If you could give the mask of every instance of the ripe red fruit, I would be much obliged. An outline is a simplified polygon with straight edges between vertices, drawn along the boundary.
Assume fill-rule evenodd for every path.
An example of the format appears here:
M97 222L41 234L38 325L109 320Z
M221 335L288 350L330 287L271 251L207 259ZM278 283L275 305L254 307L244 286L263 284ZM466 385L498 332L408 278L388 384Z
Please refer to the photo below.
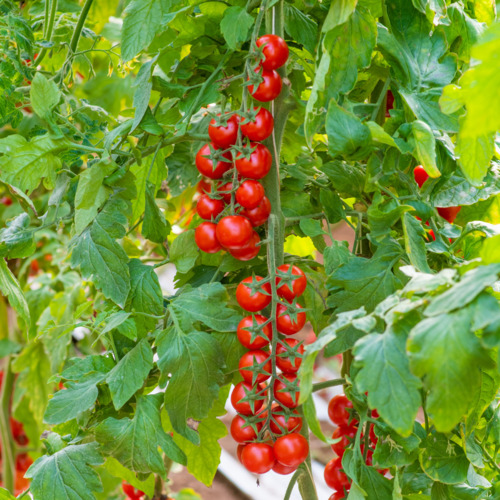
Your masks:
M272 368L271 360L269 354L261 350L253 350L247 352L240 358L239 365L239 371L245 382L252 384L264 382L266 380L271 376ZM247 368L263 364L261 363L266 363L259 369L258 373Z
M337 427L334 431L332 435L332 439L336 439L341 438L340 441L331 445L332 450L338 455L336 456L342 457L344 453L346 448L350 445L352 441L355 437L357 432L355 427Z
M295 410L287 415L281 415L276 413L286 413L283 407L277 406L273 407L272 418L270 422L270 428L273 433L281 435L282 433L299 432L302 427L302 419ZM286 431L283 431L280 427L281 426Z
M197 203L197 212L199 216L203 219L210 220L214 219L224 210L225 206L223 200L211 198L206 194L201 196Z
M257 437L257 433L251 425L248 425L243 417L239 415L236 415L231 422L230 431L232 437L236 442L241 443L249 442L255 440ZM258 424L256 426L258 430L263 424Z
M16 460L16 464L15 466L17 471L21 472L24 474L32 464L33 460L29 457L29 455L25 453L22 453L17 455Z
M252 312L260 311L269 305L271 301L271 288L269 282L264 283L260 288L262 291L258 290L254 292L252 290L247 284L256 281L258 282L263 280L263 278L259 276L255 276L255 278L249 277L245 278L238 286L236 290L236 298L239 305L247 311Z
M461 209L461 207L437 207L437 210L440 216L446 220L451 224L453 223Z
M266 139L271 135L274 125L274 120L272 115L266 108L260 108L253 120L240 123L240 127L242 134L250 140L260 142ZM258 108L254 108L255 111Z
M346 498L343 492L334 492L329 498L329 500L343 500Z
M271 212L271 205L269 200L265 195L262 201L259 206L251 210L245 209L240 212L240 214L248 219L253 227L257 227L265 223L268 219Z
M279 68L285 64L289 56L289 50L285 41L279 36L271 34L263 35L256 41L256 45L259 47L263 46L262 52L265 58L261 62L262 67L267 70L274 70Z
M222 218L218 223L216 229L216 233L217 239L222 246L229 249L233 248L237 249L243 247L248 244L253 234L252 225L248 219L240 215L231 215Z
M343 489L350 490L350 481L346 474L342 470L341 458L337 457L329 462L325 467L324 476L325 482L329 487L338 491L343 491Z
M413 172L414 174L414 178L419 187L421 188L422 186L429 177L429 176L423 167L419 165L419 166L415 167Z
M228 153L223 154L223 158L229 161L224 161L221 159L215 163L207 156L211 155L210 145L214 150L218 149L212 144L205 144L198 152L195 159L195 163L197 168L202 175L211 179L220 179L226 171L227 172L232 166L232 160L230 154Z
M252 389L252 385L245 382L239 382L234 388L231 394L231 402L234 409L239 413L243 415L251 415L255 414L260 410L263 405L263 400L261 399L253 401L253 409L250 401L240 401L251 393Z
M11 430L13 437L17 444L23 446L27 445L29 441L24 430L23 423L11 417L10 418L10 424Z
M283 374L279 378L275 380L273 390L274 396L276 400L283 406L290 408L294 408L298 406L298 402L300 394L299 390L294 393L290 391L290 384L291 384L297 381L296 375ZM287 381L286 386L283 380Z
M256 208L262 201L264 197L265 193L263 186L258 181L254 180L245 180L239 187L236 192L236 200L243 208L250 209Z
M260 237L256 231L253 231L252 236L248 244L241 248L235 249L229 249L229 253L238 260L243 261L248 261L254 259L259 254L260 250Z
M240 444L237 447L237 457L241 464L241 455L243 450L245 446L246 445Z
M302 329L305 324L306 320L306 316L305 312L300 312L296 313L294 320L288 312L287 306L281 303L277 307L276 319L277 327L279 332L285 335L292 335L298 332ZM298 309L303 309L299 304L295 304Z
M4 206L8 206L12 205L13 202L11 198L7 196L5 196L0 199L0 203L4 205Z
M391 90L388 90L387 94L386 103L386 110L385 117L389 118L391 114L388 112L394 108L394 96Z
M223 201L228 205L231 201L232 182L228 182L226 183L222 183L218 186L217 190L218 194L222 196Z
M272 470L278 474L283 475L288 475L296 471L298 467L298 466L293 467L289 467L284 465L277 461L276 461L273 467L272 466Z
M253 149L248 158L243 154L239 153L235 161L235 166L241 176L250 179L258 180L266 176L270 171L272 164L272 156L267 147L260 143L251 142L249 146Z
M135 488L127 482L123 481L122 484L122 488L125 494L131 499L139 499L145 495L145 493Z
M257 474L262 474L271 470L275 463L275 459L273 449L270 445L263 443L250 443L245 446L241 454L241 460L244 466L251 472Z
M255 99L261 102L268 102L273 100L280 95L282 87L282 81L280 75L274 70L269 70L263 69L261 75L264 80L255 89L254 85L249 85L249 91L254 98ZM261 68L256 68L255 72L259 73Z
M199 249L207 253L215 253L222 249L222 248L216 237L216 229L217 225L212 222L203 222L196 228L195 233L195 241Z
M238 325L237 330L237 335L238 339L243 346L250 350L260 349L269 345L272 335L272 328L270 322L260 329L259 334L264 336L256 336L252 343L252 333L248 329L257 328L269 319L264 316L258 314L253 316L249 315L242 319Z
M275 442L273 447L276 460L282 464L289 467L296 467L303 463L309 453L309 447L307 439L299 433L290 433L290 434L279 437Z
M201 194L207 194L211 192L212 188L212 186L210 182L204 179L202 179L197 183L196 187L196 191Z
M289 282L283 281L281 287L282 278L278 277L276 278L277 292L279 296L291 302L297 297L303 294L307 285L307 279L303 271L298 266L287 264L285 264L278 267L278 271L288 274L291 266L292 268L291 274L294 281Z
M331 421L335 424L340 427L347 427L355 425L358 423L357 420L353 419L350 420L351 416L348 410L353 408L352 403L344 394L333 396L333 398L330 401L328 407L328 414Z
M227 125L216 126L216 118L212 119L208 128L208 133L213 144L219 148L226 149L235 144L237 140L238 130L238 120L235 114L227 118ZM219 118L222 115L218 114Z
M295 348L299 344L298 340L288 338L281 341L277 346L276 352L277 354L276 362L277 366L282 372L287 373L296 373L299 369L302 362L302 357L295 357L292 363L288 350L284 344L286 344L290 347ZM296 354L303 355L304 351L304 347L302 343L297 349Z

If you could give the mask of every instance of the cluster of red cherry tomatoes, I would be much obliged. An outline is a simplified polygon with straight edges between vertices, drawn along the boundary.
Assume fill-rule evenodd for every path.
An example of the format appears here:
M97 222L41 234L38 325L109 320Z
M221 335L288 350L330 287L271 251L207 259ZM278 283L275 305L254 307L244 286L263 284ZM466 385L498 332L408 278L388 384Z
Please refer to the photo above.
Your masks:
M277 306L275 321L277 333L273 332L273 320L259 313L272 303L271 281L258 276L246 278L237 286L236 299L241 307L252 314L242 319L237 328L237 336L241 344L249 350L240 358L239 371L244 380L235 386L231 396L231 402L237 413L231 424L231 435L238 444L238 458L249 471L256 474L262 474L271 470L284 475L292 473L308 457L309 447L307 439L299 433L302 427L302 419L296 410L299 398L297 372L301 364L304 347L299 341L288 337L300 331L305 324L306 314L295 301L305 290L307 283L306 275L296 266L286 264L278 267L275 279L278 296L282 299ZM269 349L274 335L278 335L275 354ZM274 401L269 412L269 401ZM272 388L272 398L269 393ZM271 377L272 385L268 382ZM273 369L273 355L275 362Z
M342 469L342 458L346 449L351 446L355 439L358 429L358 421L353 416L351 412L353 406L351 401L344 394L333 397L330 401L328 407L328 413L330 420L338 427L333 431L332 439L339 439L339 441L331 445L332 449L337 456L325 465L324 478L327 485L336 491L331 496L328 500L340 500L346 498L351 485L351 481ZM366 464L372 467L373 461L373 453L378 439L374 431L374 425L371 423L369 431L369 446L365 456L364 451L365 444L361 444L361 452L366 458ZM372 418L378 418L378 411L372 410ZM383 469L378 471L384 475L388 471ZM362 442L364 443L363 435Z
M260 181L270 172L272 164L272 156L268 148L261 143L272 134L274 123L273 115L266 109L261 107L252 107L248 112L240 114L232 112L221 114L211 120L208 129L211 143L206 144L198 151L195 161L198 171L207 178L218 181L214 189L209 184L197 202L197 213L205 221L196 228L195 241L202 251L213 254L225 248L237 260L247 261L256 257L260 249L260 235L253 229L265 223L271 212L271 204ZM275 35L264 35L257 40L257 45L262 51L263 59L255 70L264 80L258 85L250 85L249 90L254 99L261 102L271 101L279 95L282 85L281 78L275 70L285 64L289 53L286 41ZM238 182L228 180L227 176L233 173L233 168L237 170Z

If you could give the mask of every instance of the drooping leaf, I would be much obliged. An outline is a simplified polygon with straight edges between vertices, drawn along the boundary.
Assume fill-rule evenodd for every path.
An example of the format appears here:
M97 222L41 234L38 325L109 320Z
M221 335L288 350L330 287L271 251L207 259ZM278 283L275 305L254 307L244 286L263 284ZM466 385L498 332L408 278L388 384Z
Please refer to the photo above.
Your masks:
M285 18L285 29L292 39L300 43L312 54L314 54L316 45L318 41L318 26L309 16L291 4L286 3L284 4Z
M425 232L422 226L416 218L408 213L405 213L402 218L403 222L403 227L405 239L405 243L406 251L410 259L410 261L419 271L429 273L431 272L427 262L425 244L424 238Z
M4 296L8 298L9 302L18 314L25 322L28 326L30 323L30 314L27 302L19 283L7 265L5 260L1 257L0 262L0 290Z
M248 13L244 7L236 6L231 6L224 12L224 16L220 24L221 31L230 49L235 50L244 42L248 39L249 31L254 22L253 16Z
M146 187L146 200L143 225L142 228L142 233L145 238L157 243L163 243L166 239L170 231L170 225L165 216L161 211L155 201L155 185L149 182Z
M31 83L30 92L30 99L32 108L39 117L43 119L48 119L51 115L52 111L58 104L61 98L61 92L55 82L46 78L42 73L37 72Z

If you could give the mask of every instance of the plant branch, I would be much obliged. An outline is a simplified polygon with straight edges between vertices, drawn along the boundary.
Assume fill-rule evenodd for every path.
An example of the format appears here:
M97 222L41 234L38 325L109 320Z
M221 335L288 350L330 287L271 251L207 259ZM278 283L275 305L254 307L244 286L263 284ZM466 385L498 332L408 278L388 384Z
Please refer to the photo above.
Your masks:
M47 21L47 16L45 19L46 26L44 28L44 39L49 42L52 42L52 37L54 25L55 17L57 10L58 4L58 0L51 0L50 5L50 12L47 11L48 0L46 0L46 15L49 14ZM48 48L44 47L40 52L38 56L34 62L37 66L40 64L48 52Z
M2 443L2 454L3 464L2 473L3 485L9 492L14 493L15 456L14 455L13 440L10 427L10 402L14 385L14 375L11 369L11 359L10 356L6 358L6 364L4 371L2 389L0 393L0 435Z
M315 392L331 387L343 385L346 382L344 378L338 378L340 379L335 379L323 382L313 384L312 389L313 392Z

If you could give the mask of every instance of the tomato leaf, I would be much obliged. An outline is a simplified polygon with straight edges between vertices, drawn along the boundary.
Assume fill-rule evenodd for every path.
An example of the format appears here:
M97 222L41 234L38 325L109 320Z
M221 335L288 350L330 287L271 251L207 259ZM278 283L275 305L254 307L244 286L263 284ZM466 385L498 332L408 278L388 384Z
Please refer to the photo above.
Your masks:
M176 237L172 244L170 251L170 261L176 265L177 272L184 274L191 270L195 263L199 255L199 250L194 239L194 230L189 230L182 233Z
M170 231L170 225L156 203L155 198L155 187L153 183L148 182L146 188L145 210L142 231L143 236L153 242L161 244L165 241Z
M45 120L50 118L53 110L59 102L62 94L55 82L46 78L42 73L37 72L31 83L30 94L31 104L36 114L41 118Z
M419 221L412 215L405 212L402 218L405 240L406 253L409 257L411 263L420 271L427 273L431 272L427 261L424 237L425 235L425 231Z
M232 6L225 10L223 18L220 24L221 31L230 49L234 50L238 48L243 42L247 41L248 37L249 31L254 22L253 16L248 13L244 7L236 6Z

